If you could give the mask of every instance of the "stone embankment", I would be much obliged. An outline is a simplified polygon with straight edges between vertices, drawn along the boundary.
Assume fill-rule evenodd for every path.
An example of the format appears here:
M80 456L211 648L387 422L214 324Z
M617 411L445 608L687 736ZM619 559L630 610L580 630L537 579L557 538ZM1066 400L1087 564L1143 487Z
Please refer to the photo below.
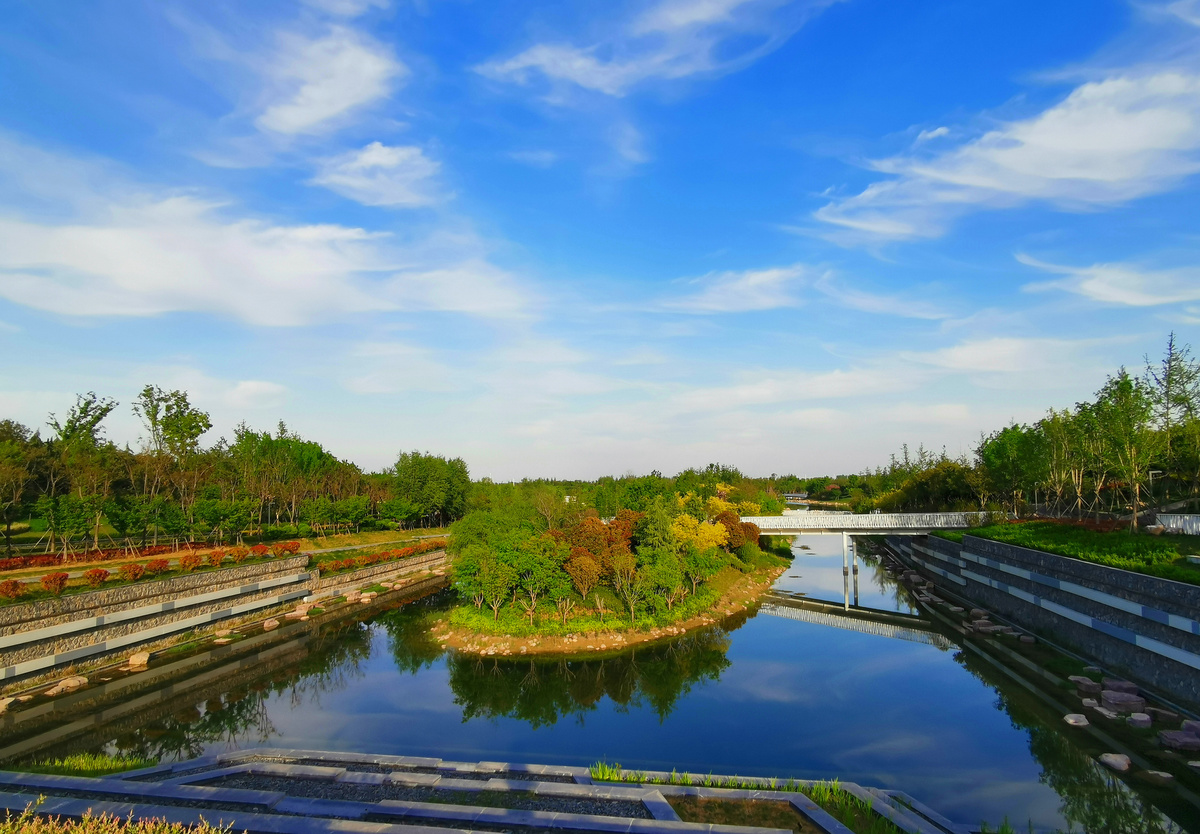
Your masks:
M1195 708L1200 708L1200 587L1035 550L978 538L967 534L961 544L936 537L888 537L888 543L907 565L940 591L993 611L1027 630L1045 636Z
M308 567L308 554L124 585L30 602L0 606L0 687L61 668L120 654L141 645L237 619L262 614L303 599L332 597L388 577L398 578L445 569L445 551L433 552L324 577Z

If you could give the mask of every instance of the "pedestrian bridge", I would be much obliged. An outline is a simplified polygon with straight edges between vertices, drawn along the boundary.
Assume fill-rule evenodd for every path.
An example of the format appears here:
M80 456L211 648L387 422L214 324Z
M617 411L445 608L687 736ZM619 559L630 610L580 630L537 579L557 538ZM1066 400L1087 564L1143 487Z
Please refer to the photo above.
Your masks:
M765 598L760 610L765 614L891 638L933 645L941 649L949 649L953 645L950 640L936 630L930 621L914 615L814 599L779 591L772 591Z
M741 521L754 523L762 533L770 535L794 535L824 533L842 533L854 535L925 534L938 529L963 529L987 522L988 513L914 513L864 514L809 512L783 516L742 516Z

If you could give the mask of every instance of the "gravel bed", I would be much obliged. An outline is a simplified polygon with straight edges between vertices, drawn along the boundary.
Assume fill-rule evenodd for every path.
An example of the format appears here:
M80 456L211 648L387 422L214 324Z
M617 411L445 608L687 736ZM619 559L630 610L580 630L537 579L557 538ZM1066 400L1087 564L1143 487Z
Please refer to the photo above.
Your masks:
M448 768L416 767L360 762L348 762L325 759L270 757L264 756L245 761L251 761L331 767L342 767L349 771L380 773L404 772L442 775L448 778L467 779L481 781L497 778L518 781L548 782L574 784L574 779L568 776L504 771L483 773L479 772L459 772Z
M482 798L472 793L425 787L411 787L396 785L361 785L306 779L234 774L204 783L215 786L285 793L290 796L373 803L386 799L406 801L433 802L479 806L478 799L488 799L491 807L648 819L652 818L643 803L634 801L567 797L545 797L519 791L489 792ZM502 802L494 802L498 796Z
M253 807L241 804L231 803L187 800L167 797L149 797L112 793L102 793L83 790L64 789L57 787L50 789L39 789L26 786L8 785L0 785L0 792L9 793L41 793L49 796L84 799L89 800L173 806L244 813L273 813L269 809L262 807Z

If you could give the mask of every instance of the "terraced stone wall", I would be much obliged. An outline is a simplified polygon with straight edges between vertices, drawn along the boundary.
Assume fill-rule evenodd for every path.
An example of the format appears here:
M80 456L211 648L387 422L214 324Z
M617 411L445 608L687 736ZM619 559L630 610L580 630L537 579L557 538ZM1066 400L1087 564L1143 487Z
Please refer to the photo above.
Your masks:
M1067 646L1193 707L1200 706L1200 586L1144 575L1040 551L965 535L961 544L934 537L888 537L888 544L912 567L944 591L999 614L1025 628Z

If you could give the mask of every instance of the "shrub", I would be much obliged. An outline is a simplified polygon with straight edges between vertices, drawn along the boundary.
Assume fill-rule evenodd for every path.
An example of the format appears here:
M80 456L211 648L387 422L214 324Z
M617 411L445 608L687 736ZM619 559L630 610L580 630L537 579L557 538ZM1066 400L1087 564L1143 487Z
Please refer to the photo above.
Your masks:
M295 555L299 553L300 549L300 541L291 541L283 542L281 546L283 549L284 553L291 555Z
M164 573L170 569L170 561L166 559L153 559L147 563L146 568L147 572L154 574Z
M7 599L16 599L24 593L25 589L24 583L12 579L0 581L0 598Z
M276 557L281 557L287 554L286 543L278 542L271 545L270 550L271 554Z
M67 573L63 572L55 572L43 576L40 581L43 588L48 592L57 596L61 594L66 588L69 577Z
M110 576L110 572L102 568L95 568L84 572L83 577L90 587L97 588L104 584Z
M190 573L200 566L202 559L198 554L192 553L188 553L180 557L180 565L183 571Z
M127 581L136 581L142 578L145 574L146 570L144 566L137 563L129 563L120 566L119 573L122 580Z
M250 552L249 549L243 546L237 546L230 549L230 556L234 562L239 564L245 561Z
M271 551L266 545L260 543L253 546L250 549L251 554L256 558L261 558L265 556Z
M225 550L221 548L216 548L207 555L207 561L210 566L216 568L221 566L227 555Z

